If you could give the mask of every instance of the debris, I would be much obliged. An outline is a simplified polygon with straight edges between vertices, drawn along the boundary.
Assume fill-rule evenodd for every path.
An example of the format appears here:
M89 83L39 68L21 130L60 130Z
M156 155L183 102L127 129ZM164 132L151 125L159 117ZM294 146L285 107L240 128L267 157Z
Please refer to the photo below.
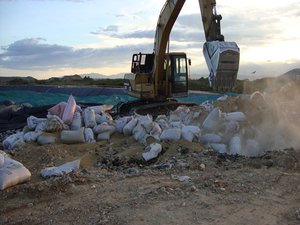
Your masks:
M224 95L218 98L217 97L217 101L226 101L228 99L228 95Z
M67 174L78 169L79 169L80 165L80 160L74 160L76 161L69 162L56 167L48 167L44 169L41 170L41 176L45 178L51 177L54 176L61 176L65 174Z
M162 150L162 146L158 143L152 143L154 144L150 144L149 148L148 146L147 149L151 148L150 149L149 151L142 154L143 157L145 161L148 161L152 159L157 157L158 155Z
M200 166L200 167L203 171L206 167L204 163L201 163Z
M170 168L173 166L171 164L164 162L160 162L162 163L156 164L154 165L153 168L158 169L165 169Z
M171 174L171 178L177 180L181 182L190 182L192 180L191 177L187 176L180 176Z

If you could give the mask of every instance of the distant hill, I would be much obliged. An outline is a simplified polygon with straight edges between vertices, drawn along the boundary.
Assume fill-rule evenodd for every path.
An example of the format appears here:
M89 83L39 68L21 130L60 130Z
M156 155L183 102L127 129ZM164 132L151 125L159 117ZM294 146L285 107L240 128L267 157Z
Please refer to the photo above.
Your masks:
M38 80L30 76L25 77L21 77L13 76L11 77L0 77L0 85L15 84L15 85L20 84L27 84L34 83Z
M300 80L300 68L296 68L294 69L289 71L280 76L282 78L287 78L291 80Z
M123 73L111 75L107 75L96 73L91 73L87 74L82 74L80 75L82 78L87 77L97 80L98 79L121 79L125 76L124 75Z
M25 80L31 82L35 81L36 79L30 76L24 77L19 77L15 76L9 77L1 77L0 75L0 82L8 82L12 80L18 79Z

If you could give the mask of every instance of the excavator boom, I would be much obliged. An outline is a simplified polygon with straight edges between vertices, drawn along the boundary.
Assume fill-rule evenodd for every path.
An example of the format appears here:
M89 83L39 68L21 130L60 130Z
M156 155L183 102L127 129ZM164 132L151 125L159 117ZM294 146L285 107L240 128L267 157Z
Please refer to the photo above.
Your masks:
M163 95L168 95L166 85L164 74L165 75L164 71L164 67L166 51L167 44L169 40L170 33L175 22L186 0L167 0L160 13L156 29L154 47L155 60L154 63L154 74L155 86L154 93L157 97L158 94Z

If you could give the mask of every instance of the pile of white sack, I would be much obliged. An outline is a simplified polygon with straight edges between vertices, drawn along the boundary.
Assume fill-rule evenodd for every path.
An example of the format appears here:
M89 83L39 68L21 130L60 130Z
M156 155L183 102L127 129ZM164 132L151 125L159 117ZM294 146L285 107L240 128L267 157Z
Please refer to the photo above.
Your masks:
M114 120L108 112L113 107L106 105L94 106L81 109L76 103L71 94L67 103L62 102L49 109L47 118L38 118L31 116L27 118L27 125L22 132L17 133L10 136L3 141L4 150L11 150L30 142L36 142L41 145L46 144L60 142L68 144L83 143L90 143L103 140L109 140L115 132L121 133L125 136L132 136L140 143L145 146L149 146L155 138L156 142L165 141L178 141L181 139L191 142L199 142L208 146L220 153L225 153L233 155L256 156L261 155L261 150L259 144L256 140L260 133L247 124L247 118L243 112L222 113L219 108L214 108L212 104L206 103L199 107L193 108L189 108L185 106L180 106L168 115L159 115L154 121L151 115L137 115L120 117ZM55 135L51 135L51 133L57 134L58 131L60 133L59 138ZM207 115L205 119L199 120L204 114Z

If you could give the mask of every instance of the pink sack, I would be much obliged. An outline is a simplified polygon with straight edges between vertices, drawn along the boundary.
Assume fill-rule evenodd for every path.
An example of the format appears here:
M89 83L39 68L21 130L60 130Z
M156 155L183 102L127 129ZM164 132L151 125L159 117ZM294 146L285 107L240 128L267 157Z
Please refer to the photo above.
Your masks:
M56 115L60 117L61 118L62 118L65 108L67 104L66 102L61 102L57 104L49 109L48 108L48 112L52 114L52 115Z
M76 102L73 96L71 95L70 95L66 106L63 113L62 119L64 123L70 125L72 122L74 114L76 107Z

